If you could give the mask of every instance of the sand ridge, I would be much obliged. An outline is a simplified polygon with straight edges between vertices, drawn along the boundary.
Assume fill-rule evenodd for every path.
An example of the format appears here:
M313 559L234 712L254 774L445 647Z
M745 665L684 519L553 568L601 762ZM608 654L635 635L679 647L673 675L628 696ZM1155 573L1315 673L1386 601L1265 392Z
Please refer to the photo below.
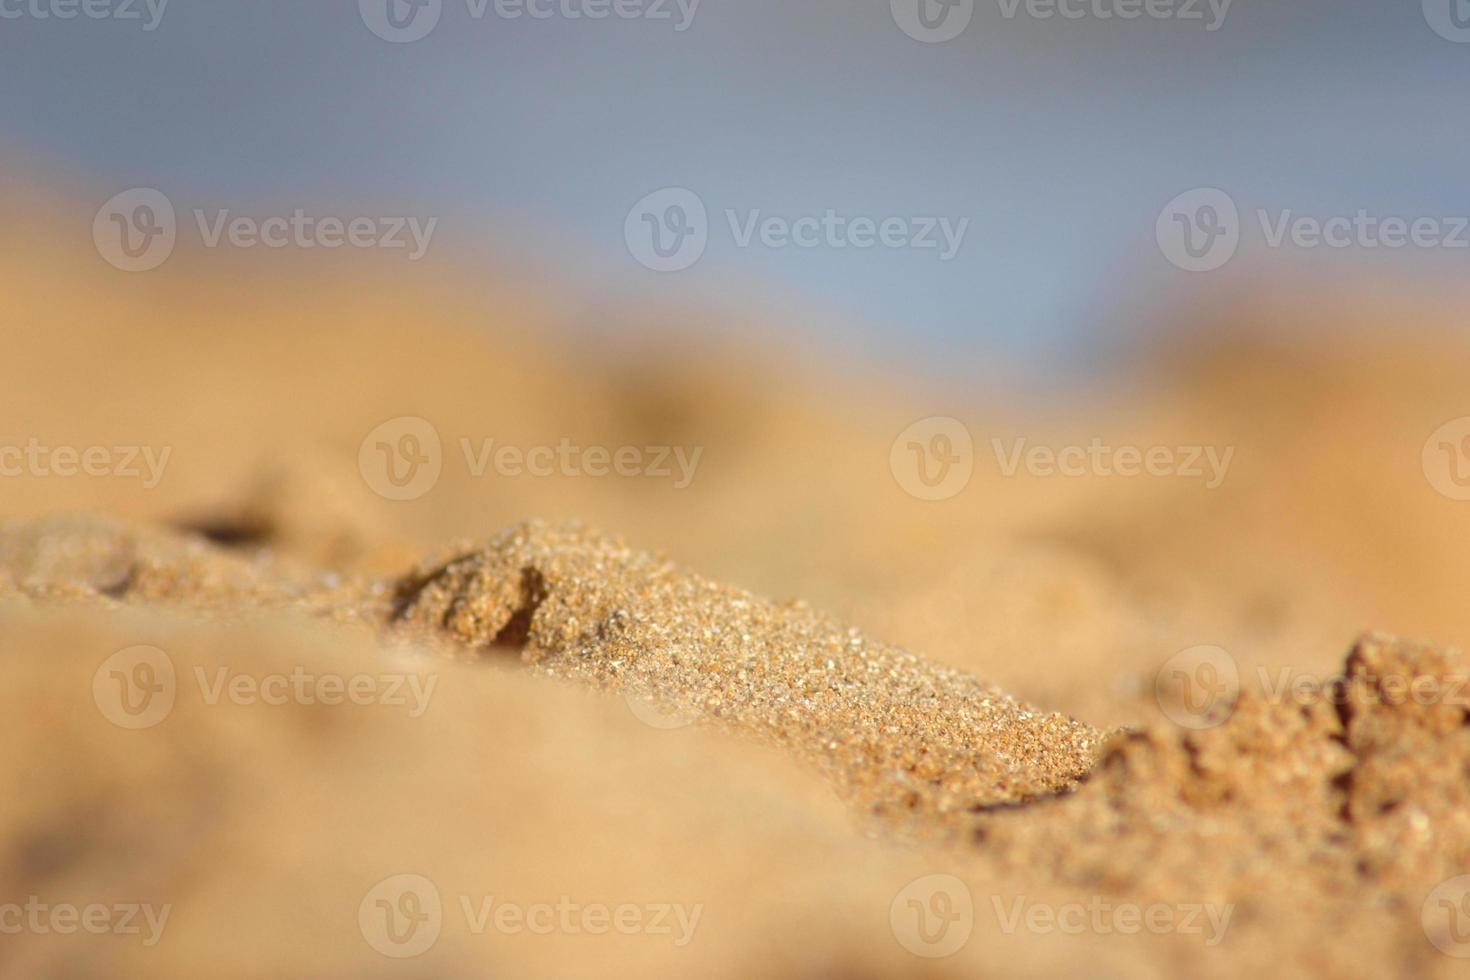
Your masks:
M694 727L731 731L823 774L874 837L938 847L957 871L1027 877L1035 889L1090 889L1094 906L1111 901L1165 902L1229 912L1238 937L1210 962L1226 973L1282 956L1299 970L1347 972L1387 957L1425 971L1450 964L1427 943L1414 914L1431 888L1470 863L1470 711L1454 698L1407 700L1389 678L1450 694L1469 669L1462 656L1374 633L1358 641L1340 678L1303 703L1243 690L1224 723L1190 731L1161 723L1111 735L1072 718L1038 710L974 678L877 640L801 602L776 603L702 577L580 525L521 524L481 543L457 544L394 579L354 579L257 554L237 553L188 533L82 518L6 526L0 533L0 596L34 605L183 610L228 630L269 615L304 615L331 630L347 624L387 645L436 651L470 671L522 666L555 686L589 688L676 707ZM1373 935L1373 956L1365 962L1328 941L1335 929L1351 927ZM1297 918L1291 934L1274 927L1288 913Z
M1032 707L981 681L865 635L800 602L778 603L711 581L580 526L553 527L534 522L509 529L484 546L442 562L430 562L400 583L392 619L402 627L426 631L491 656L508 648L541 672L668 704L781 745L832 775L844 793L878 815L918 810L930 815L971 807L1016 803L1068 790L1090 769L1103 735L1079 721Z

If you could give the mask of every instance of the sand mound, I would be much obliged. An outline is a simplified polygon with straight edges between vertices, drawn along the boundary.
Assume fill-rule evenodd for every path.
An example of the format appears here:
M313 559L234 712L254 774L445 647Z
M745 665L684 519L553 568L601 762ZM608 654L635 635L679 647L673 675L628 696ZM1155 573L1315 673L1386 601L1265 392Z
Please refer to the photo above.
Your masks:
M776 742L832 774L844 792L878 814L896 811L948 812L975 804L1014 803L1066 790L1091 766L1100 733L1079 722L1025 705L995 688L879 641L799 602L779 604L683 571L671 563L586 530L530 524L509 530L481 549L421 568L400 584L392 619L487 654L510 648L539 670L667 705Z
M1467 871L1464 730L1450 706L1401 705L1367 684L1364 705L1297 704L1249 683L1224 724L1195 731L1154 724L1158 665L1200 643L1229 649L1243 677L1333 673L1350 638L1368 627L1442 640L1470 637L1470 508L1424 467L1426 439L1466 412L1462 299L1383 284L1169 317L1162 359L1095 387L994 372L952 388L828 351L795 351L779 322L762 349L697 341L683 310L657 330L608 328L609 310L548 305L486 285L482 261L460 274L310 254L180 254L144 277L105 268L85 235L97 202L57 203L8 187L0 247L15 260L6 304L5 449L98 449L116 465L105 477L30 468L3 481L6 520L0 539L0 617L11 674L0 692L0 882L45 898L175 901L168 940L148 950L69 937L0 936L4 975L861 976L1463 975L1446 888ZM516 901L705 903L696 940L674 952L667 937L470 931L454 900L491 893ZM422 718L391 707L201 704L195 670L248 677L429 671L441 684ZM1212 447L1235 460L1225 481L1006 473L994 446ZM385 959L358 928L358 905L377 881L407 871L434 879L446 898L443 936L421 959ZM694 482L562 472L546 477L476 468L492 444L526 450L562 445L703 451ZM167 650L180 681L180 705L157 727L124 731L97 711L92 684L110 655L142 643ZM918 418L959 418L974 438L973 477L961 493L936 503L906 493L890 447ZM383 495L360 452L380 425L407 416L430 422L440 442L438 483L416 500ZM1217 939L1014 920L1013 902L1027 911L1216 902ZM935 874L970 928L948 959L899 927ZM1452 655L1382 638L1364 642L1348 670L1377 660L1417 677L1463 670ZM562 524L582 517L680 565ZM813 603L772 603L719 582ZM473 540L414 567L437 543ZM553 521L489 536L531 514ZM127 467L141 451L160 469Z
M1339 676L1323 681L1299 682L1270 691L1243 690L1225 723L1192 731L1162 724L1114 738L1087 784L1063 806L1039 807L1020 820L1007 815L983 818L977 840L1030 865L1048 863L1056 874L1078 882L1152 891L1169 888L1243 897L1286 876L1309 881L1325 895L1381 891L1406 902L1414 892L1470 865L1470 664L1463 657L1375 633L1357 642ZM1147 848L1149 860L1136 860L1140 848Z
M464 647L479 657L515 654L538 671L628 695L675 722L705 719L786 747L833 777L847 797L876 814L952 812L974 804L1015 803L1069 789L1092 765L1101 734L1083 723L1025 705L990 685L873 639L799 602L780 604L707 580L585 528L528 524L509 529L486 545L429 562L395 581L350 580L261 556L252 561L190 535L75 518L6 529L0 537L0 583L32 597L101 597L124 602L164 602L235 614L262 607L285 607L346 621L381 623L409 636Z
M520 525L481 545L460 546L395 580L352 580L258 557L249 560L197 537L104 521L63 520L0 532L0 596L23 597L28 611L65 603L93 623L120 622L123 637L160 636L202 679L209 670L260 671L292 664L341 673L381 671L401 650L417 648L414 671L456 686L448 725L475 727L483 706L505 712L504 695L471 693L520 664L544 687L518 694L601 718L603 709L552 692L590 688L624 695L642 729L693 726L676 739L740 736L707 751L731 760L774 750L805 772L826 774L877 841L866 861L899 877L898 884L866 882L849 898L870 922L818 957L828 968L863 948L882 961L893 957L870 923L902 883L900 842L920 842L966 895L989 895L1003 942L1016 942L1005 911L1044 898L1052 909L1160 908L1210 922L1209 958L1188 960L1202 976L1252 969L1353 974L1387 961L1426 975L1452 965L1431 943L1454 949L1452 925L1419 918L1437 888L1470 865L1470 717L1464 658L1377 634L1359 641L1339 678L1230 692L1223 717L1205 716L1193 731L1163 724L1111 736L1069 718L1040 712L972 678L874 640L801 603L778 604L711 581L579 526ZM380 753L397 726L347 735L319 709L290 711L309 753L250 734L263 717L185 707L143 756L82 796L46 774L73 766L108 729L94 717L22 765L46 792L6 815L26 889L56 883L56 876L192 899L214 914L181 921L189 941L169 947L180 973L223 913L257 915L225 901L213 876L182 886L187 863L166 841L183 828L215 853L229 840L250 842L285 832L311 851L314 909L348 904L374 881L328 869L352 847L273 823L293 812L289 799L248 800L223 785L271 779L277 753L289 786L327 776L322 754ZM109 840L124 832L171 871L159 878L118 867L75 816L103 806L124 814L96 830ZM1191 938L1176 934L1112 951L1114 964L1169 961ZM13 691L42 711L55 710L56 680L27 667ZM784 933L761 917L727 923L720 942L738 944ZM5 605L26 643L54 644L54 624ZM279 902L282 887L241 866L237 885L253 900ZM427 765L438 750L417 735L393 751L394 766ZM441 843L435 882L452 875L454 846L476 847L468 826ZM452 972L481 962L474 947L451 941L434 961ZM332 776L335 806L373 791L348 770ZM360 956L351 932L332 925L330 945L350 962ZM45 826L68 826L64 856L49 857ZM712 903L741 903L746 887L725 879ZM278 944L260 952L264 959L300 965L300 952ZM225 744L247 746L257 762L237 772ZM147 618L169 608L192 610L194 626ZM25 963L55 963L43 942L22 947ZM985 962L980 949L969 950L949 965L962 973ZM785 845L751 838L740 844L779 858ZM255 647L264 635L296 652L283 656ZM831 828L820 831L835 854L851 847ZM522 744L525 734L499 726L496 743ZM1344 929L1364 937L1351 950L1336 943ZM1067 961L1067 945L1047 945L1049 962ZM335 653L313 645L344 629ZM280 616L307 616L319 626L288 625ZM387 854L424 853L399 841ZM58 668L84 677L86 661ZM434 761L435 778L460 778ZM224 639L243 629L257 640ZM790 970L789 948L775 963Z

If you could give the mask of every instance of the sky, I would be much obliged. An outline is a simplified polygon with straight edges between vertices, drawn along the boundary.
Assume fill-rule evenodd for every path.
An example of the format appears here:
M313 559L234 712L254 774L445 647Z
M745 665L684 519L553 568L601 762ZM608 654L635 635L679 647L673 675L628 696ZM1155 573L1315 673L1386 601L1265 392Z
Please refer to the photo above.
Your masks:
M1151 314L1160 296L1252 269L1404 269L1460 277L1470 254L1455 243L1455 216L1470 215L1470 1L1297 0L787 0L166 0L0 0L0 152L96 190L98 202L134 186L158 189L180 210L227 207L234 213L437 217L431 261L484 244L534 270L543 284L635 310L651 302L707 310L764 309L865 348L922 363L967 364L995 355L1047 364L1088 349L1099 333ZM1343 244L1325 245L1296 222L1354 218ZM1393 219L1433 219L1415 244L1384 246ZM1199 258L1180 251L1185 233L1222 251Z

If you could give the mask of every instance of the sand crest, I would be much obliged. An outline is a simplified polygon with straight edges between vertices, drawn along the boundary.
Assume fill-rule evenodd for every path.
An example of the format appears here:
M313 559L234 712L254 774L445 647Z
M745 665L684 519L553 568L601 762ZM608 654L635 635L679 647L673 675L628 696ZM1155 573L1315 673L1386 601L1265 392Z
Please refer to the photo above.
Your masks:
M515 653L542 672L665 704L779 744L832 775L845 793L876 813L914 811L931 814L979 805L1015 803L1067 790L1091 767L1101 733L1074 719L1028 706L992 686L865 635L800 602L778 603L709 580L584 528L528 524L509 529L486 545L442 562L429 563L400 583L393 621L453 641L487 657Z

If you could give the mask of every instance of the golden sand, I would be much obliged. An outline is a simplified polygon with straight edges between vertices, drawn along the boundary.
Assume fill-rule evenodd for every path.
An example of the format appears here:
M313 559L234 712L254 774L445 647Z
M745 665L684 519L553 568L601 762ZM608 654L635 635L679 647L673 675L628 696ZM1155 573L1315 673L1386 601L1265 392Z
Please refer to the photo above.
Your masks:
M946 812L969 806L1019 802L1069 789L1091 766L1100 734L1082 723L1020 703L992 686L882 643L799 602L780 604L707 580L616 541L581 529L529 525L510 529L481 549L422 568L400 586L394 620L441 634L487 656L506 646L539 670L688 711L783 747L831 775L844 792L875 812Z
M1379 289L1331 307L1286 299L1180 318L1214 324L1182 345L1160 344L1135 377L1106 390L1030 393L996 383L960 392L823 357L698 345L661 333L568 345L563 314L424 270L348 268L330 257L177 255L149 276L102 275L85 236L56 236L93 218L52 203L36 220L18 205L0 233L9 267L2 443L168 448L163 480L26 475L1 481L0 624L8 670L0 712L0 926L7 903L151 903L173 909L161 941L28 930L0 935L0 976L1009 977L1464 976L1455 926L1470 937L1470 826L1470 726L1459 698L1404 702L1384 680L1433 681L1447 694L1469 669L1451 644L1470 636L1470 506L1435 490L1419 462L1427 437L1447 420L1467 415L1460 303ZM1214 491L1183 481L1003 477L986 454L990 437L1036 444L1233 445L1233 469ZM677 445L704 450L695 481L474 476L460 448L490 438L512 445ZM962 494L937 503L908 496L888 466L894 435L928 415L961 417L976 436L975 476ZM359 446L386 419L429 419L443 441L443 474L421 500L386 500L358 469ZM1161 665L1198 644L1228 649L1242 680L1232 712L1210 728L1180 728L1154 696ZM473 914L488 897L518 907L700 907L693 934L498 928ZM374 929L377 888L407 873L433 883L443 911L433 945L401 959ZM172 709L139 728L102 710L113 656L143 648L174 678ZM297 680L365 683L377 701L261 700L258 691ZM1313 680L1285 699L1261 688L1280 673ZM1169 929L1129 928L1146 914L1169 918Z
M1306 933L1272 940L1296 969L1352 971L1355 959L1323 946L1329 922L1363 922L1383 956L1427 970L1444 965L1411 915L1418 900L1470 862L1470 714L1454 697L1418 701L1407 694L1420 680L1452 693L1470 673L1464 660L1379 634L1363 638L1349 656L1342 677L1299 703L1270 703L1260 693L1243 693L1226 724L1192 732L1162 724L1109 738L1081 722L1029 706L965 674L879 642L799 602L780 604L710 581L580 526L519 525L478 546L459 546L396 579L352 581L264 559L247 560L193 537L108 522L56 521L0 533L0 595L87 607L193 610L207 615L198 629L269 620L272 610L329 624L358 645L364 632L395 648L406 639L459 665L447 681L464 684L472 671L518 663L545 677L623 695L681 726L707 725L766 746L827 777L870 834L946 849L950 868L973 875L1019 878L1167 907L1226 909L1240 931L1272 930L1268 916L1285 902L1310 924ZM1227 971L1255 960L1256 953L1225 946L1212 962Z

